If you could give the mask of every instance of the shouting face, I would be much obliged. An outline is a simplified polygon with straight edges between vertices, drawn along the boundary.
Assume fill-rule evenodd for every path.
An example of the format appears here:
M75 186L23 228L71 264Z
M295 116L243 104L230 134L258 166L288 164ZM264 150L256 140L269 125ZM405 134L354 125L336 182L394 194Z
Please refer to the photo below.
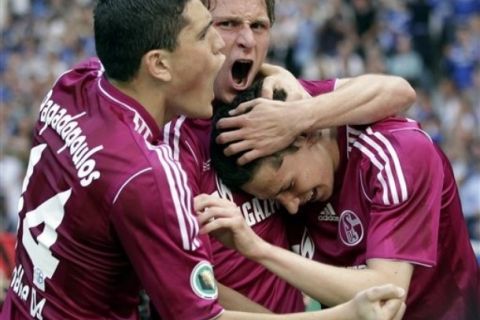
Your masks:
M271 24L267 12L265 0L217 0L211 10L214 26L225 42L225 46L222 51L225 55L226 59L215 81L215 98L229 103L239 91L243 91L250 86L264 61L268 50Z

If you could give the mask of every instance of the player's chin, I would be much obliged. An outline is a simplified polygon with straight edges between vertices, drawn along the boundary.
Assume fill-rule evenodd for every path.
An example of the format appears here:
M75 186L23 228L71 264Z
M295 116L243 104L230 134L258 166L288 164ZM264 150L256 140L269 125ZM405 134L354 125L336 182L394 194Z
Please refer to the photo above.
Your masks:
M196 107L193 111L195 112L195 115L190 117L192 117L200 119L207 119L212 117L213 113L213 109L212 102L214 98L213 89L214 88L208 88L203 91L205 93L204 94L197 97L199 98L195 101L196 103Z
M213 113L213 108L211 100L210 101L203 103L202 106L200 114L199 113L198 118L203 119L207 119L212 117Z
M208 119L212 117L213 113L213 109L212 105L210 101L197 101L194 105L187 107L184 106L177 114L178 115L182 115L188 118L197 119Z
M213 111L212 104L210 103L204 105L200 108L199 109L195 115L189 117L200 119L207 119L211 118L213 114Z

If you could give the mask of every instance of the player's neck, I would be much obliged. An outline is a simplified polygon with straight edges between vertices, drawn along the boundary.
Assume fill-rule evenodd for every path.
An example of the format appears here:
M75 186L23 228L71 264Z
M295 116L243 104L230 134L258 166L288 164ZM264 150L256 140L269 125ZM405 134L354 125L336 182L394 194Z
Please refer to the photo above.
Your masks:
M167 115L167 110L165 100L161 89L157 88L153 88L151 84L135 79L129 82L122 82L113 80L109 80L118 90L134 99L145 108L146 111L150 114L157 124L161 127L173 117L172 115Z

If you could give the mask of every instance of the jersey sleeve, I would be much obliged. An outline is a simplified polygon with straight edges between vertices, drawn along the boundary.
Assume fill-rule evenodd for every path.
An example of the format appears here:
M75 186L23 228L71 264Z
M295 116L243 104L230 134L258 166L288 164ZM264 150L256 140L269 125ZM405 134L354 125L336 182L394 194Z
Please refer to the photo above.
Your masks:
M416 264L430 266L435 265L437 258L437 248L440 219L443 173L443 164L433 144L423 131L413 129L390 133L370 132L368 136L360 137L359 142L364 150L366 169L363 175L364 185L372 202L370 216L366 258L382 258L403 260Z
M208 156L206 147L201 143L207 143L207 147L210 140L202 141L209 138L209 129L208 122L199 120L195 120L189 119L181 115L164 128L164 135L165 141L172 149L174 160L179 161L182 167L187 174L188 182L194 196L204 192L202 186L202 178L204 171L204 167L208 165Z
M178 162L174 161L171 149L165 145L155 150L159 159L158 164L146 169L132 177L120 192L113 205L112 224L141 282L156 308L163 319L210 319L219 315L223 309L217 304L217 290L209 253L198 236L198 225L194 216L191 192L186 183L185 174Z
M308 93L312 96L316 96L334 91L335 87L336 79L321 80L315 81L305 80L299 79L300 84L301 84Z

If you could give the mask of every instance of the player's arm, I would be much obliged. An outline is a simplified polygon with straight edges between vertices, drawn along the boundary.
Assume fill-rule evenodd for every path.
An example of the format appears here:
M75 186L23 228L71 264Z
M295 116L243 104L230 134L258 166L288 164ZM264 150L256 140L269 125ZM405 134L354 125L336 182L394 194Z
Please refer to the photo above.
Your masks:
M198 240L195 230L195 223L189 220L189 214L182 211L181 207L172 207L172 197L168 192L174 192L182 185L180 180L176 185L167 185L159 190L156 186L160 178L165 178L160 173L155 177L148 168L133 177L119 192L113 205L111 221L131 263L156 308L162 318L187 320L200 318L230 320L243 319L261 320L290 319L294 320L327 319L373 319L387 320L402 314L403 310L400 298L404 294L395 287L372 289L376 292L367 291L348 303L326 311L281 315L239 312L223 310L216 301L216 287L204 284L215 284L211 266L208 262L208 256ZM175 162L170 158L172 167L168 168L174 171ZM183 220L182 227L177 224ZM205 273L208 281L204 283ZM178 179L182 175L176 175Z
M298 255L291 252L264 242L264 246L257 250L260 253L250 258L264 266L268 269L294 286L326 305L336 305L347 301L356 295L360 291L370 287L391 283L400 287L407 291L409 286L411 277L413 270L413 265L407 262L401 261L393 261L382 259L373 259L367 261L367 267L364 269L352 269L336 267L306 259ZM292 272L292 270L297 270L297 272Z
M329 93L317 96L300 104L300 113L306 113L301 120L306 123L301 132L315 131L319 129L344 125L349 124L359 125L372 123L400 113L406 110L416 100L416 94L414 90L406 80L398 76L374 74L368 74L355 77L336 80L335 90Z
M416 93L405 79L394 76L369 74L351 78L337 80L336 87L334 91L306 99L286 102L276 101L260 98L241 104L234 112L235 117L222 119L218 122L218 127L224 129L235 129L221 134L217 139L217 143L232 143L225 149L225 153L229 155L249 150L239 158L239 163L244 164L260 157L273 153L286 147L300 134L306 132L312 132L320 129L348 124L368 124L399 113L409 107L416 99Z
M118 237L130 262L159 315L166 319L209 319L219 315L224 310L217 302L217 290L208 252L198 236L198 228L192 208L192 199L188 192L188 186L181 168L173 159L165 146L160 146L149 162L154 166L142 170L131 176L118 192L113 203L110 217L114 232Z
M216 319L227 320L274 320L278 319L289 320L308 320L312 319L321 320L401 320L406 309L405 304L400 301L405 292L401 289L392 285L385 285L387 286L376 287L365 290L359 293L352 300L332 308L315 312L288 314L277 315L269 314L258 314L230 311L226 311Z
M369 287L391 283L400 287L407 292L414 267L409 262L393 261L381 259L373 259L368 261L367 269L358 270L336 267L311 261L289 251L269 244L255 234L242 218L241 214L237 208L216 197L201 195L195 199L196 210L200 212L199 221L202 226L202 232L208 232L215 236L226 245L234 248L247 257L259 263L300 290L327 305L335 305L345 302L354 297L356 293Z
M232 289L217 282L218 286L218 293L219 303L227 310L248 312L259 313L271 313L271 311L260 305L251 300L237 291Z

